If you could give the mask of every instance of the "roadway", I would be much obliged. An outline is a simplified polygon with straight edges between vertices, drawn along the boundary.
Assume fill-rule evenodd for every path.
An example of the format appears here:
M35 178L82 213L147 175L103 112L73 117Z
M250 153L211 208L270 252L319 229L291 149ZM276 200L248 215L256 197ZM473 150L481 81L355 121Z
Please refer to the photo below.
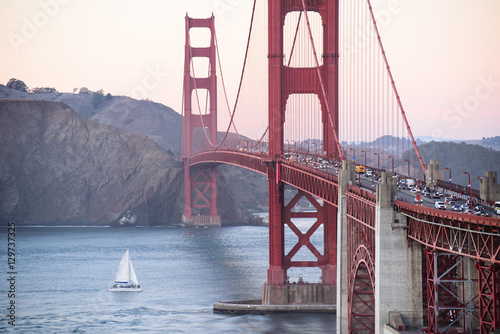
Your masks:
M424 196L420 191L416 193L416 190L402 189L398 186L397 196L398 200L431 208L435 208L435 202L445 202L445 198L450 197L453 195L459 198L454 201L455 205L461 206L466 204L467 199L464 195L447 193L442 189L430 189L431 194L438 192L443 195L439 198L432 198ZM330 174L337 175L340 166L340 162L329 161L320 157L303 155L294 153L287 153L284 157L294 162L325 171ZM366 176L366 174L357 174L356 184L360 187L375 193L376 189L376 185L380 183L374 176ZM497 216L491 208L483 207L482 215L495 217ZM453 205L449 204L445 204L446 208L445 210L460 213L468 213L463 210L453 210ZM416 195L420 193L421 202L416 202ZM473 206L468 214L477 214Z

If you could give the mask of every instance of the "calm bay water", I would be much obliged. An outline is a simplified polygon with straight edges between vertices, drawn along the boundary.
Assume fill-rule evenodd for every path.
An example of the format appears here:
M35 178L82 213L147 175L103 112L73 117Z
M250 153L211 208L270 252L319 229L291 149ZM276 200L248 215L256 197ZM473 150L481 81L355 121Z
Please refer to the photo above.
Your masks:
M16 227L16 279L15 284L16 326L9 326L6 316L9 303L7 275L7 227L1 227L2 282L0 286L0 306L3 310L0 322L0 332L33 333L333 333L335 329L335 315L305 315L290 314L230 316L212 313L212 303L219 300L235 300L260 299L268 265L268 228L243 226L220 228L148 228L40 227ZM119 260L128 247L139 282L145 291L137 293L120 293L107 291L113 282Z

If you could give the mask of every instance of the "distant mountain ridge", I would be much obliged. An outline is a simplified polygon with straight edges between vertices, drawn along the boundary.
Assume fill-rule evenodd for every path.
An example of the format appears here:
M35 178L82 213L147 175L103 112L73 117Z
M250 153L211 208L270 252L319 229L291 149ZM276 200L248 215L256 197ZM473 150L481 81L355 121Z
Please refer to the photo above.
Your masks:
M419 136L415 138L417 139L417 145L419 140L422 143L428 143L433 141L436 142L441 142L462 143L477 145L482 146L487 148L491 148L497 151L500 151L500 136L498 136L487 138L483 137L482 139L472 140L454 139L448 138L444 138L428 136Z

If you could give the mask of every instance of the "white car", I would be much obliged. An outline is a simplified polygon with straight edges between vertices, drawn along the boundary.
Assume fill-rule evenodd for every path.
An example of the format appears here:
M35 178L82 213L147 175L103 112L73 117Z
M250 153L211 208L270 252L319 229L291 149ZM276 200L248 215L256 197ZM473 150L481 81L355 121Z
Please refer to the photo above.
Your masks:
M439 202L435 202L435 208L445 210L446 208L446 206L444 202L438 201Z

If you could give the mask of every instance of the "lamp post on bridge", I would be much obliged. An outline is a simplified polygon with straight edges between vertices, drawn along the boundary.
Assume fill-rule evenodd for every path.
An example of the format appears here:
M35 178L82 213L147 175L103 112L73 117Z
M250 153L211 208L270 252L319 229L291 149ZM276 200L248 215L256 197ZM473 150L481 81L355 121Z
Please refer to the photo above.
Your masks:
M364 166L368 165L367 164L367 152L363 150L362 149L361 153L364 153Z
M452 181L451 172L451 168L447 167L445 167L444 170L448 170L450 175L449 178L449 188L450 188L449 190L451 191L451 185Z
M354 163L356 159L355 154L356 156L355 149L351 148L349 148L349 151L353 151L353 158L352 159Z
M474 178L473 180L474 180L478 179L480 184L482 181L482 177L477 176L477 177ZM480 185L479 183L479 187L480 189ZM480 196L479 199L480 201Z
M374 153L375 156L376 154L378 163L377 165L378 173L380 170L380 157L379 153Z
M469 202L471 205L471 184L470 173L466 171L461 174L466 175L468 175L468 179L469 195Z
M408 163L408 178L410 178L410 161L406 159L405 160L404 158L403 163L406 162ZM403 167L404 169L404 166Z
M389 157L387 158L392 160L392 172L394 175L394 160L393 156L387 156Z

